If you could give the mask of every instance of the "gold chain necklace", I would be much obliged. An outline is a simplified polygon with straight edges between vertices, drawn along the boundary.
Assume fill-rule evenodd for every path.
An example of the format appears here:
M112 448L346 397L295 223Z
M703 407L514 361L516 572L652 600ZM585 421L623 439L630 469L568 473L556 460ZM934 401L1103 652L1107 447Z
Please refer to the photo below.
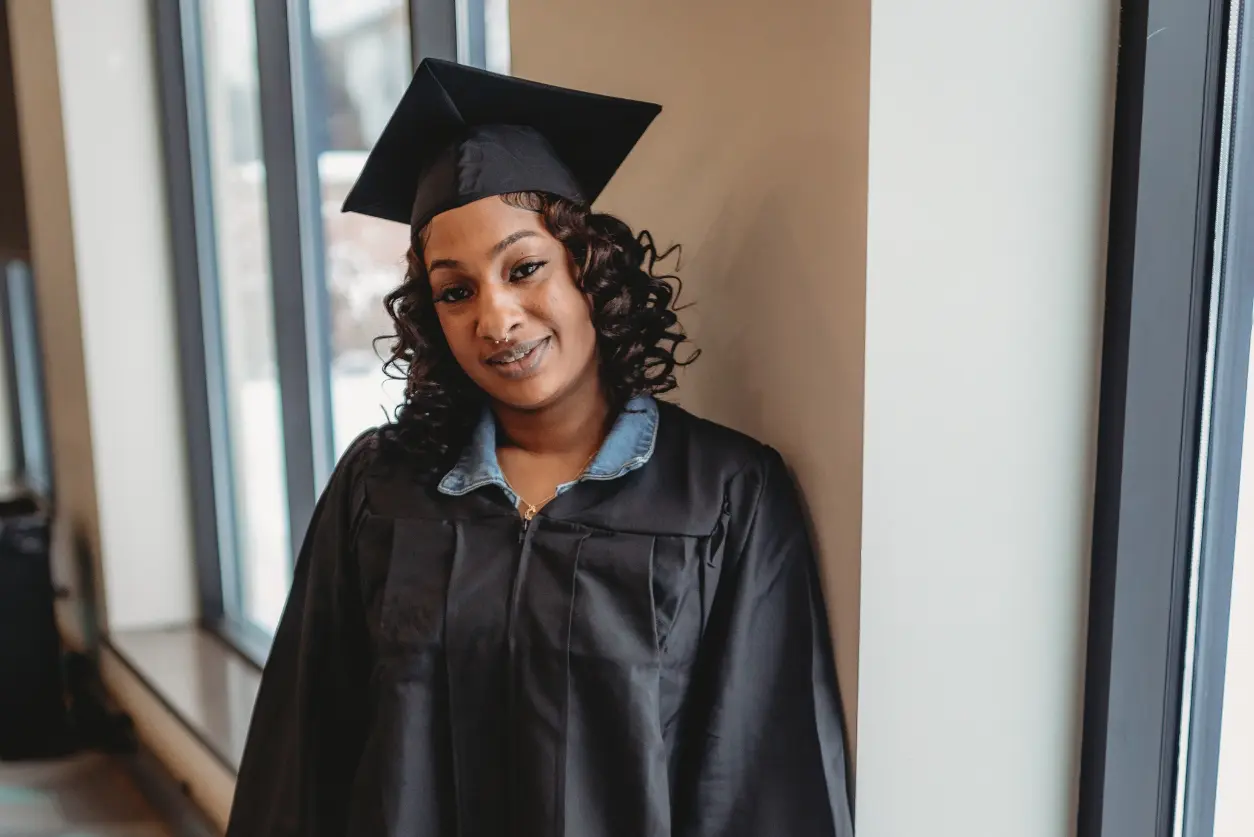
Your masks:
M519 494L519 499L526 508L523 510L522 514L524 521L531 522L542 507L545 506L559 495L557 490L553 494L543 500L538 504L533 504L528 501ZM585 462L581 467L576 477L582 476L599 452L598 448Z

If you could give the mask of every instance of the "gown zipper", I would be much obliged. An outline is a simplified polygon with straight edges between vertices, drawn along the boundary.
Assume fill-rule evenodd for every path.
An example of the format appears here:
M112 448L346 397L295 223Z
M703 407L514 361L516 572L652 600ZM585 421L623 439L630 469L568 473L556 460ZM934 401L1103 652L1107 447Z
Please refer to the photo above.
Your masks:
M529 545L527 541L532 517L521 514L518 535L518 562L512 591L506 631L508 683L506 693L507 718L514 719L517 712L517 623L521 594L527 571ZM518 806L518 779L514 772L516 760L515 744L512 734L507 738L506 753L507 773L505 799L505 811L512 813Z

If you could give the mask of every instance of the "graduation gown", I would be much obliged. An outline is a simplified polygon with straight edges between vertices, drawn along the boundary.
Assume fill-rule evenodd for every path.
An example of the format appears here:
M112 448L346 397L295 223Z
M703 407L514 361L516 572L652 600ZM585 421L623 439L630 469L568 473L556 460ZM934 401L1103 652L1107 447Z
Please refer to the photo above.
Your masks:
M852 835L841 712L818 572L794 487L775 451L671 405L661 404L648 460L618 478L583 481L553 500L530 524L522 520L506 493L492 486L451 497L383 462L369 434L343 456L316 508L296 565L293 587L263 677L240 770L227 837L848 837Z

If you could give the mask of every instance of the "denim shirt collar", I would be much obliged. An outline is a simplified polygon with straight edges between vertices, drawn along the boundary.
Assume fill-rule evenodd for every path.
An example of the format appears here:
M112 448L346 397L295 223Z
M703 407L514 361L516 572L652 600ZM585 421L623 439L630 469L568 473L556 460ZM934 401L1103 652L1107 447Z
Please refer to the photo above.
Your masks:
M622 477L646 464L651 458L655 446L659 414L656 402L651 396L638 396L630 401L617 418L598 452L582 475L574 481L558 486L557 496L582 481L609 481ZM438 490L446 495L461 496L492 484L502 489L516 507L519 503L518 496L509 485L499 465L496 453L496 422L490 410L486 408L457 464L439 483Z

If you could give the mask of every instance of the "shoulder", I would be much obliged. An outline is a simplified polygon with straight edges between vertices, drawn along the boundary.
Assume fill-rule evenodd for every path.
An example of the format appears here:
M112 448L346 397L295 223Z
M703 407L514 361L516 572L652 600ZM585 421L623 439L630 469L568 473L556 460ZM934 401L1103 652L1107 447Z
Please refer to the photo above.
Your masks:
M782 466L782 458L776 450L747 434L711 420L700 417L675 404L659 401L659 451L666 457L686 460L690 466L718 473L727 481L738 478L764 478L768 472Z
M428 481L421 479L409 461L388 437L386 425L365 430L343 449L325 489L324 502L337 507L355 522L374 517L395 518L411 513L421 513L430 503Z
M728 524L728 542L733 554L741 554L752 537L758 545L775 543L775 539L806 531L798 489L782 456L776 449L749 435L713 421L699 417L675 405L660 405L661 415L658 447L664 462L660 473L665 485L678 487L682 499L705 515L721 516Z
M349 444L341 455L335 469L336 475L354 481L359 480L366 471L378 461L381 444L381 428L373 427L362 432Z
M773 498L791 502L795 488L783 459L777 450L747 434L711 420L699 417L674 404L659 402L659 436L655 456L659 460L657 474L663 486L681 486L694 498L717 499L721 510L739 518L752 517L763 498Z
M324 497L359 506L364 496L364 482L367 475L376 465L380 457L381 438L379 428L371 428L362 432L350 443L344 449L334 467L325 488Z
M415 466L413 460L389 433L389 424L362 431L345 449L338 461L328 485L328 492L337 495L358 515L377 516L388 518L432 514L437 478Z

